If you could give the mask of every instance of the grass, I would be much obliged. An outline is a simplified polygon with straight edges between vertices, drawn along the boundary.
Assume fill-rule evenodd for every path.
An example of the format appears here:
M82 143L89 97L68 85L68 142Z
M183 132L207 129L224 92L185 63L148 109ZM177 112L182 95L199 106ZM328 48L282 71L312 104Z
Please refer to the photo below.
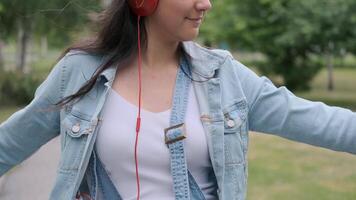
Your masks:
M280 200L284 199L293 200L312 200L316 199L321 200L352 200L356 199L356 173L355 169L356 161L356 157L351 154L336 152L286 140L273 136L255 133L251 133L249 155L249 169L248 200Z
M17 111L20 107L16 106L0 106L0 122L2 122L6 120L10 115Z

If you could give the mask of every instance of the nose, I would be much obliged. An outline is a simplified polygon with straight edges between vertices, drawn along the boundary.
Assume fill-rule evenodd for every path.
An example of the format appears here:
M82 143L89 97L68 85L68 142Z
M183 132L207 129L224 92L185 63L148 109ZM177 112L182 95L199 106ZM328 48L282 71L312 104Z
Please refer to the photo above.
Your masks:
M212 6L210 0L198 0L197 4L196 5L197 9L201 11L206 11L210 10Z

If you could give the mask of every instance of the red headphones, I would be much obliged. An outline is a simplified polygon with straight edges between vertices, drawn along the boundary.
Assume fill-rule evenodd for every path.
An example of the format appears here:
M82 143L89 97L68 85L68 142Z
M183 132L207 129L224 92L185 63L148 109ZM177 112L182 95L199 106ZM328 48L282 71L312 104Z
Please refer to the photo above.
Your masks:
M158 4L158 1L160 0L128 0L128 2L132 11L137 15L140 16L147 16L152 14L155 10Z
M138 136L140 131L141 119L141 89L142 85L141 80L141 48L140 43L141 45L140 32L140 20L141 16L147 16L152 14L156 10L158 3L159 0L127 0L131 9L137 16L138 46L138 74L139 86L138 91L139 95L138 100L138 111L136 123L136 129L135 150L134 154L136 171L137 194L137 200L141 199L140 198L140 182L138 168L137 150L138 142Z

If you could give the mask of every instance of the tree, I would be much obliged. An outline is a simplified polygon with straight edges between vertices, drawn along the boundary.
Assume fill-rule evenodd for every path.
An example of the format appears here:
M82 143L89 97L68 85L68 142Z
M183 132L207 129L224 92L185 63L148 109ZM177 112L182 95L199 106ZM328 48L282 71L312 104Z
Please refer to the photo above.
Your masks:
M4 45L1 39L0 40L0 72L4 70L4 63L3 48Z
M2 2L0 2L0 31L1 29L0 34L0 71L4 70L4 60L3 51L4 43L3 41L6 35L6 29L4 29L5 25L7 21L4 18L5 9L4 8L4 3Z
M212 10L208 12L202 25L200 32L200 36L204 43L208 44L209 46L213 44L218 44L225 41L229 41L230 45L234 48L236 48L236 44L238 40L236 40L236 29L233 27L241 23L237 23L236 6L237 4L230 0L212 0ZM234 35L235 40L230 40L230 35Z
M218 7L207 21L206 30L216 29L218 32L210 32L207 34L203 31L203 37L212 38L216 41L220 40L227 41L234 47L245 48L261 52L267 56L267 65L259 66L261 71L266 74L274 73L283 77L285 85L290 89L294 90L301 89L308 89L310 81L323 65L315 57L322 54L327 55L334 55L339 52L341 47L346 46L348 42L355 44L355 4L355 0L336 0L332 1L320 0L225 0L220 2L216 2L214 10ZM349 49L356 47L350 45Z
M61 41L63 41L69 38L72 30L83 25L88 18L88 13L99 9L100 1L98 0L54 0L50 1L44 0L3 0L1 4L4 11L0 13L0 25L1 29L0 37L7 39L14 36L16 33L17 37L16 40L18 44L17 61L16 68L20 71L24 71L25 64L29 41L32 39L40 38L43 36L47 36L58 39L59 37Z

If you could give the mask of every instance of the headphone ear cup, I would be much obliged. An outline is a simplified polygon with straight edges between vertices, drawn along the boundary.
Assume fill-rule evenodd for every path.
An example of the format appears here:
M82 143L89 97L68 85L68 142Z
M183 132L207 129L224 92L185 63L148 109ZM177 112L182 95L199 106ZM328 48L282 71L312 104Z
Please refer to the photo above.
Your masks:
M131 9L136 15L141 16L147 16L152 14L156 9L159 0L128 0L129 5Z

